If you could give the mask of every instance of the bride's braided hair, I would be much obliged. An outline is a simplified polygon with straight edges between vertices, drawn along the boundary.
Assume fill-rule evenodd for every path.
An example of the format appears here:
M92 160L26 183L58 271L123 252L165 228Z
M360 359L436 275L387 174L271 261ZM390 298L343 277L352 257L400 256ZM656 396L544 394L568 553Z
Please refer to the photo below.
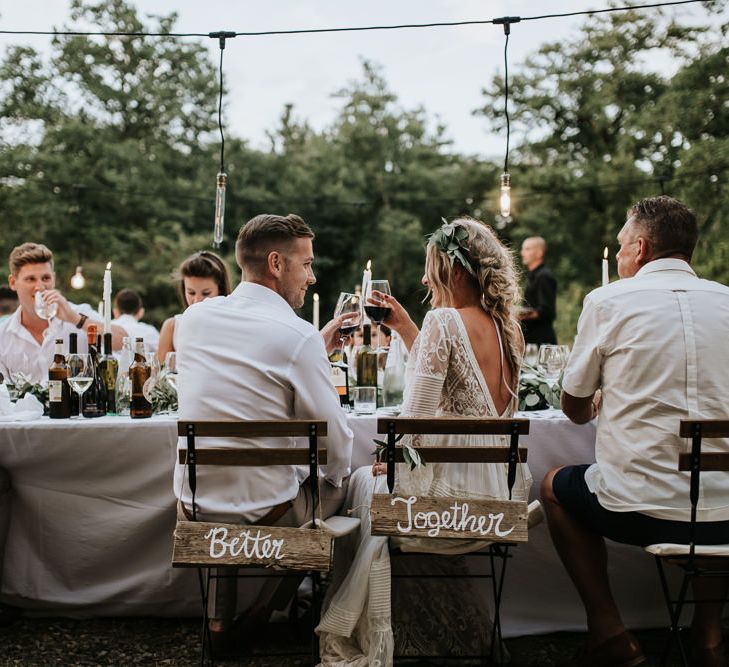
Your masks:
M518 374L523 354L523 338L516 312L516 307L520 298L516 270L511 252L503 245L490 227L475 219L462 217L447 224L467 230L468 236L458 242L460 252L472 270L467 272L478 282L483 307L494 319L503 337L507 362L513 377ZM431 241L426 250L426 274L431 294L431 302L436 308L453 303L451 284L454 267L460 265L460 260L455 262L450 251Z

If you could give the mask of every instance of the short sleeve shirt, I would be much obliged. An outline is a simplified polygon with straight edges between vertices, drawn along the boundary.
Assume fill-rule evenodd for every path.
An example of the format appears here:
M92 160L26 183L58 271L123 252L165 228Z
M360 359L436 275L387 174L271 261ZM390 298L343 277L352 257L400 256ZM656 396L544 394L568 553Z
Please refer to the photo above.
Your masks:
M678 436L680 419L726 419L729 401L729 287L698 278L687 262L676 259L661 259L648 263L632 278L620 280L591 292L585 299L575 343L563 377L563 390L574 397L588 397L601 387L603 398L596 439L596 462L586 472L586 482L604 508L613 511L637 511L662 519L689 521L689 473L678 473L678 453L690 451L688 441ZM729 494L724 473L702 472L698 519L702 521L729 521ZM718 451L729 446L727 440L704 439L701 451Z

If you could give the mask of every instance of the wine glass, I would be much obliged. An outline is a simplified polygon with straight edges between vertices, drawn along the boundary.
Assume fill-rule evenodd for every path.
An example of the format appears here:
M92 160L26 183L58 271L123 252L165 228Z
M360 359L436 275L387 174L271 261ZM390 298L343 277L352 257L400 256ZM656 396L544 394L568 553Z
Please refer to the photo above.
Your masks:
M73 354L69 356L68 363L69 372L68 375L68 381L70 386L78 396L79 408L78 418L82 418L82 396L91 385L94 379L93 365L89 354Z
M58 307L58 303L47 304L43 298L43 291L36 291L34 295L35 302L34 303L34 308L35 312L40 319L51 320L57 313Z
M166 375L165 377L170 386L177 392L177 374L176 351L171 351L166 354L164 364Z
M377 295L373 296L373 292L378 292L389 296L391 293L388 280L370 280L367 284L364 299L364 308L365 312L370 319L378 325L378 331L377 350L381 351L381 335L380 326L390 313L392 309Z
M344 364L344 341L360 326L362 319L361 299L359 295L345 292L341 292L338 299L334 314L335 319L346 314L346 316L340 323L340 350L342 362Z
M542 345L539 349L539 365L543 370L545 378L554 379L558 378L560 373L564 367L566 362L564 351L560 345Z
M524 363L528 365L533 367L537 365L538 360L538 356L539 346L533 343L528 343L525 348L524 357Z

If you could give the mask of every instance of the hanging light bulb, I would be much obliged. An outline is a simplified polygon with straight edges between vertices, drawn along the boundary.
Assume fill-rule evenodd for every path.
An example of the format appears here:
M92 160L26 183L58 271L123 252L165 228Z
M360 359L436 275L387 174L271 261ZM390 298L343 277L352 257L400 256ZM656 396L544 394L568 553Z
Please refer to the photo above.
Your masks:
M227 175L221 171L217 175L215 205L214 232L213 239L213 246L217 248L221 245L223 239L224 227L225 201L226 191Z
M510 182L510 174L506 172L501 174L499 203L500 211L502 217L507 218L510 214L511 205Z
M82 267L77 265L75 272L70 281L70 284L72 288L77 290L82 289L85 285L85 278L82 273Z

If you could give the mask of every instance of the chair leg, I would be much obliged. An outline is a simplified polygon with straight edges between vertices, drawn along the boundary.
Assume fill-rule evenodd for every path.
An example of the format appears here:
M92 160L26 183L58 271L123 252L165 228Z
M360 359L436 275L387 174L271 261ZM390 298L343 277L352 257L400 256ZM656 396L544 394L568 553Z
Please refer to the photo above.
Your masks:
M492 586L494 605L494 615L491 640L491 644L487 664L494 664L496 646L498 640L499 654L503 654L503 639L500 618L500 607L508 556L508 546L497 547L499 550L503 548L503 552L499 552L498 557L502 562L500 573L497 574L494 556L494 547L492 546L489 551L489 556L491 571Z
M205 667L206 661L206 655L209 655L210 665L214 667L214 656L212 648L212 639L209 627L208 602L209 598L210 576L210 568L205 568L205 575L203 575L203 568L198 568L198 579L200 590L203 609L203 624L201 636L201 667Z
M655 557L663 592L670 620L669 636L664 646L660 662L661 667L667 665L668 660L673 642L677 643L682 663L685 667L689 667L689 663L680 633L680 619L683 609L689 584L691 577L689 573L684 573L681 584L678 597L675 601L671 599L671 594L664 568L662 560L659 556Z
M316 571L311 572L312 588L312 605L311 612L312 616L311 623L311 649L312 665L318 664L320 657L320 645L319 638L315 630L318 625L321 611L320 587L320 573Z

